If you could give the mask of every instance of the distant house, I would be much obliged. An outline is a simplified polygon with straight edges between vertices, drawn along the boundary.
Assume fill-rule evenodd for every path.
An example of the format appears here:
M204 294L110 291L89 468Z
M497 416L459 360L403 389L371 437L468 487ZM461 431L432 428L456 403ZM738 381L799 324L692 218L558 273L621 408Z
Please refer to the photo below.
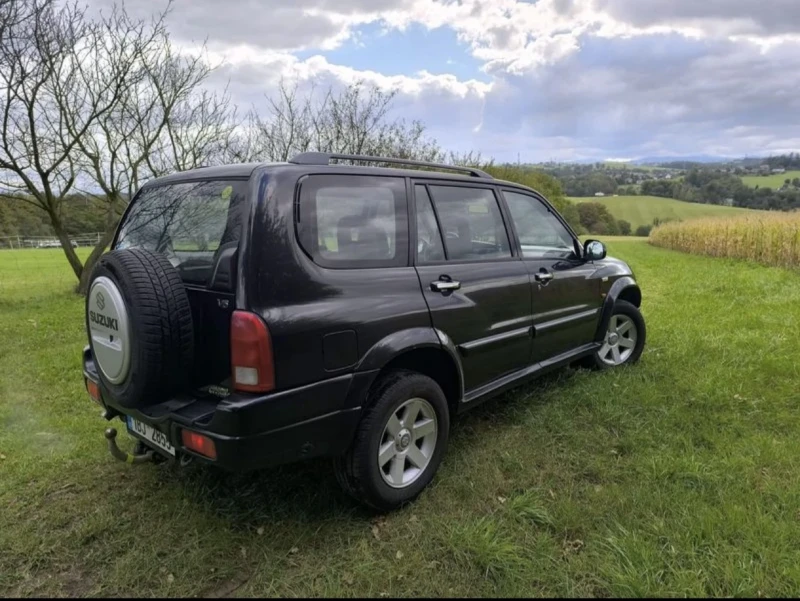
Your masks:
M602 192L596 192L594 196L597 197L603 197L606 195Z
M771 173L776 174L781 174L785 173L785 169L783 168L773 168L771 171Z
M764 174L769 173L770 169L769 165L765 164L763 164L759 167L759 171Z
M734 199L732 198L727 198L725 199L724 199L722 204L725 206L729 206L729 207L733 206Z

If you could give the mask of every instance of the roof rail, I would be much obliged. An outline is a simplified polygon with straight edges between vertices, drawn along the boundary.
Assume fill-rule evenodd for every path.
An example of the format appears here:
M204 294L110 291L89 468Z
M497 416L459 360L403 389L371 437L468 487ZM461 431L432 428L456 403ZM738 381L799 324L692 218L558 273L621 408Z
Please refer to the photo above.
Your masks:
M450 165L439 163L421 161L406 159L357 155L319 152L306 152L298 154L291 158L288 162L295 164L306 165L328 165L332 159L368 162L380 162L437 168L463 172L468 173L472 176L487 179L493 179L493 177L484 171L476 168Z

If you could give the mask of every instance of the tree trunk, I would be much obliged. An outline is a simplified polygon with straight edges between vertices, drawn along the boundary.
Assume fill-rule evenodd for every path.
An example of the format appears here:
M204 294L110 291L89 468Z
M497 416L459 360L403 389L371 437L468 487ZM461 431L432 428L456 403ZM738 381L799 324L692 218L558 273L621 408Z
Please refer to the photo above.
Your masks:
M85 296L88 293L89 279L96 263L103 254L113 238L116 228L116 224L107 229L101 237L99 241L85 261L83 267L83 273L79 279L79 283L76 291Z
M48 211L52 227L61 244L61 247L77 278L80 280L83 270L83 266L75 250L72 246L71 241L60 219L55 211Z

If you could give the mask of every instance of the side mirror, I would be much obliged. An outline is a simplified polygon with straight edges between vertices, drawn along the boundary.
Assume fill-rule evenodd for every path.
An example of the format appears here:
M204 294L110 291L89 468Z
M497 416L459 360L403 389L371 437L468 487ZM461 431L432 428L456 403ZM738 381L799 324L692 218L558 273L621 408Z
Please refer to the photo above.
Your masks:
M607 254L606 248L602 242L595 240L587 240L584 244L584 259L592 261L601 260L605 258Z

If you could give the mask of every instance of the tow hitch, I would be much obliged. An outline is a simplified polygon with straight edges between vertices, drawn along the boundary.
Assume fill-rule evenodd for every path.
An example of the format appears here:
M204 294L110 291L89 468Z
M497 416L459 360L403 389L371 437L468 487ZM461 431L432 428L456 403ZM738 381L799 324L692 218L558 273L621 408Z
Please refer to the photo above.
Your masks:
M122 451L117 445L116 440L117 432L115 428L109 428L105 430L105 437L108 442L108 447L111 454L114 458L129 464L135 464L153 461L154 455L154 451L150 450L142 454L133 454Z

